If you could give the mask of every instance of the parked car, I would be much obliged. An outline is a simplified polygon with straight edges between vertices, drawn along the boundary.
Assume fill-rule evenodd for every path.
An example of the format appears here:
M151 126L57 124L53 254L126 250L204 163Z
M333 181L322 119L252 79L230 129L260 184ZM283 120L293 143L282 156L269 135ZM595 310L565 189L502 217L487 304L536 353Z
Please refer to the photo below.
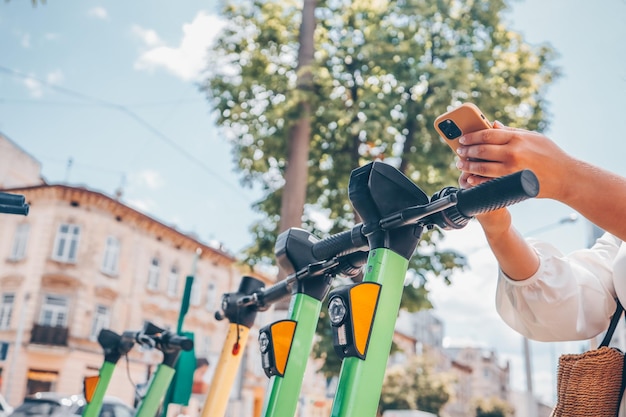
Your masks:
M0 393L0 417L6 417L10 415L13 411L13 407L9 405L9 404L4 397Z
M435 414L423 411L417 410L387 410L383 413L383 417L437 417Z
M64 395L59 393L49 392L41 392L25 398L24 402L16 408L11 415L11 417L72 417L81 416L86 403L83 395ZM100 413L100 417L133 417L134 413L133 409L118 399L113 397L105 397L103 401L102 409Z

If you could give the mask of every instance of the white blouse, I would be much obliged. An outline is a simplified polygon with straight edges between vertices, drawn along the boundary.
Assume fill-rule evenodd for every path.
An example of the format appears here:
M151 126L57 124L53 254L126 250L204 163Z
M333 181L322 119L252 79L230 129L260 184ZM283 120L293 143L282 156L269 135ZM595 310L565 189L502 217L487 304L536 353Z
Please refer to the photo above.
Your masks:
M591 248L580 250L564 255L552 245L535 240L529 240L540 258L540 267L532 277L523 281L514 281L500 271L496 294L496 305L498 312L506 323L527 338L540 341L569 341L590 339L605 331L616 308L615 297L619 298L622 305L626 306L626 244L616 237L605 233ZM619 417L626 417L626 393L620 404Z
M591 248L579 250L565 255L548 243L529 239L529 243L534 247L540 258L539 270L531 278L521 281L514 281L500 271L496 294L496 307L503 320L514 329L530 339L541 341L569 341L590 339L605 331L616 308L615 297L619 298L622 304L626 306L626 247L620 239L607 233L597 240Z

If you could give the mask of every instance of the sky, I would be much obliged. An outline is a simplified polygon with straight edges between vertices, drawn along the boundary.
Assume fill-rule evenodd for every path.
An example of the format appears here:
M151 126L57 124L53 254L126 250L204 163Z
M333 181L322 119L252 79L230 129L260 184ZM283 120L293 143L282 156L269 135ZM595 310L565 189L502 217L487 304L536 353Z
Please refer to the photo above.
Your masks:
M249 226L259 217L250 207L259 196L257 191L242 187L235 172L229 144L213 123L210 107L199 89L207 47L222 25L215 8L215 1L101 1L89 0L49 1L35 7L27 0L0 2L0 131L37 159L47 182L80 185L111 195L121 188L123 202L185 232L194 233L205 242L217 242L225 249L235 254L250 243ZM626 0L606 0L601 3L578 0L518 0L504 16L509 28L520 32L530 45L549 44L560 54L556 62L564 74L547 91L550 126L545 133L572 155L626 176L623 154L626 125L624 98L626 91ZM465 229L446 233L444 245L469 255L469 270L454 275L452 287L436 282L428 284L436 313L445 323L447 345L471 344L491 349L511 364L513 388L525 389L522 338L503 324L495 311L494 297L497 266L476 223L472 222ZM568 223L572 210L562 204L544 200L530 200L511 208L515 223L521 233L550 241L565 252L587 246L590 226L583 217ZM577 353L585 344L531 342L534 393L548 403L554 398L556 360L561 353Z

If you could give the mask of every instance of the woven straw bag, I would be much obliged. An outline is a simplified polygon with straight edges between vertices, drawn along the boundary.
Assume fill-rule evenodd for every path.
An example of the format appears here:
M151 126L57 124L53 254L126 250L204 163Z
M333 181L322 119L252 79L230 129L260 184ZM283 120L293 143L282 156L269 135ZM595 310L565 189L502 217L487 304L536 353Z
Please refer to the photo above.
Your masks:
M623 308L618 301L618 306L605 336L598 349L591 350L580 354L563 354L559 359L557 378L557 403L550 417L618 417L619 408L626 382L624 353L618 349L608 346L616 326L622 315Z

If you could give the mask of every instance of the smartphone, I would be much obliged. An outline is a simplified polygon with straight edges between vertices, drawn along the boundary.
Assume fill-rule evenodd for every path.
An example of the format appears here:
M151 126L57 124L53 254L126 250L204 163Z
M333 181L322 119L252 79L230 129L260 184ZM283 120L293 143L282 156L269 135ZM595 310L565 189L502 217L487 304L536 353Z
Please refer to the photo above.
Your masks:
M477 106L472 103L465 103L460 106L452 110L437 117L434 123L435 129L449 146L455 151L459 147L458 138L465 134L485 129L493 128L489 120L483 114Z

